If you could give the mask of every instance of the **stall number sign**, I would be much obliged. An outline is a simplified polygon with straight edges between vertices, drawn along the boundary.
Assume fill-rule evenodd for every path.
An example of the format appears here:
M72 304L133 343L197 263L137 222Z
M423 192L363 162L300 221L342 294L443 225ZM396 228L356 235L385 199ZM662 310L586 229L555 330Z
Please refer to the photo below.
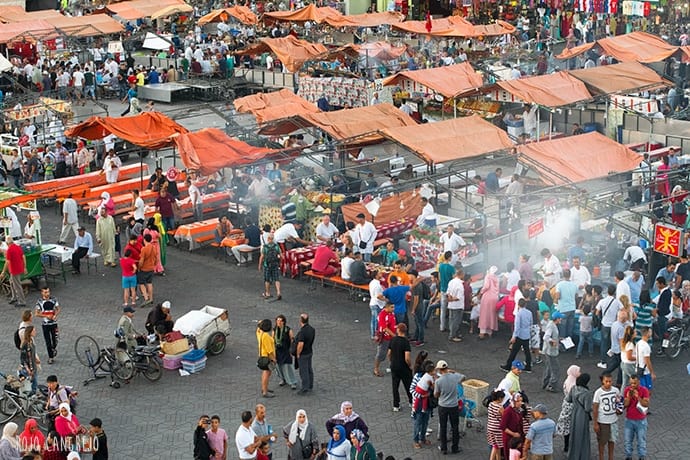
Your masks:
M544 220L545 219L541 218L529 224L527 228L528 232L528 239L531 239L544 232Z
M682 233L680 229L667 225L656 223L654 231L654 251L671 256L679 257L681 253L682 241Z

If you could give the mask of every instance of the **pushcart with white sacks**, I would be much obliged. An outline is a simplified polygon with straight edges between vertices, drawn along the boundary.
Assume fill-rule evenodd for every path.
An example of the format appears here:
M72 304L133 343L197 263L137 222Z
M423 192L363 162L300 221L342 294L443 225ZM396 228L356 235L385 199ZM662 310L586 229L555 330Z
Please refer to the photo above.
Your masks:
M202 309L190 311L178 319L174 325L173 330L178 331L189 339L199 349L205 349L211 355L217 355L223 352L225 348L227 337L230 333L230 325L228 317L228 313L226 309L206 305Z

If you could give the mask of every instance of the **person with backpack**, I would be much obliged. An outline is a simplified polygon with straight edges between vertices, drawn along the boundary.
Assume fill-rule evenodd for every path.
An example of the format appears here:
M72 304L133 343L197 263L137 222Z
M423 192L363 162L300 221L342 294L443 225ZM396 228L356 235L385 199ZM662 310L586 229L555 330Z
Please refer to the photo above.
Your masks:
M48 388L48 394L46 402L46 409L48 412L48 418L50 426L50 430L54 428L54 420L57 416L59 407L61 403L69 403L70 407L72 413L76 413L76 399L77 393L73 391L72 387L66 386L59 384L57 375L49 375L46 379L46 385Z
M265 299L272 297L270 291L271 283L275 284L276 292L276 300L282 300L280 281L280 262L282 254L279 245L274 242L274 233L269 233L267 237L267 242L263 245L258 267L259 272L263 270L264 280L264 291L261 296Z

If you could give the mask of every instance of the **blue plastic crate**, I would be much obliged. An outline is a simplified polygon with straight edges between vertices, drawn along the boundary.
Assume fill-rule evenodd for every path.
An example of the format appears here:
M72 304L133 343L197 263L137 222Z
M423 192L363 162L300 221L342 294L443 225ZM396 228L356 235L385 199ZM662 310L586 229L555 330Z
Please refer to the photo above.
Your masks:
M197 361L205 357L206 353L206 349L194 349L187 353L182 356L182 360L185 361Z
M199 372L205 368L207 358L203 357L202 359L194 361L190 361L182 360L181 362L183 370L184 370L190 373L195 373Z

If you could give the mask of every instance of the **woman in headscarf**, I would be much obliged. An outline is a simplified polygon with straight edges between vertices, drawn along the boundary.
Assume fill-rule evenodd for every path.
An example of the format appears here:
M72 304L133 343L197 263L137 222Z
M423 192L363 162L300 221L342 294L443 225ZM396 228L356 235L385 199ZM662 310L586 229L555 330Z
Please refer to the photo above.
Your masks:
M333 428L337 426L343 426L345 430L345 439L349 438L353 429L358 429L368 436L368 427L359 415L353 411L353 407L351 401L346 401L341 404L340 413L335 415L326 422L326 428L329 434L333 434Z
M31 390L33 394L37 391L38 367L40 364L40 360L37 354L34 339L36 334L36 330L33 325L29 325L24 330L20 345L20 363L22 368L28 375L28 377L31 381Z
M685 226L688 212L688 207L684 200L688 197L688 192L683 190L680 185L675 185L672 191L669 200L671 204L671 215L673 223L681 227Z
M564 397L560 414L557 423L557 434L564 436L564 451L567 452L569 447L569 440L571 427L570 425L573 406L571 402L568 401L568 396L572 388L575 386L577 377L579 377L581 370L579 366L575 365L571 365L567 371L567 376L564 382L563 387Z
M422 365L422 369L414 375L410 388L410 392L413 399L412 407L413 427L413 447L416 449L421 449L422 445L430 445L431 443L426 437L429 420L433 409L430 404L430 396L434 390L434 376L435 364L430 360L426 360Z
M289 385L293 390L297 388L297 382L295 376L292 356L290 352L291 345L294 338L294 334L291 328L287 325L285 316L281 314L276 317L275 324L273 331L273 337L275 344L277 365L276 368L280 381L279 386Z
M287 425L283 429L283 435L287 441L288 451L288 460L300 460L313 458L318 451L318 439L316 430L313 425L309 423L306 412L301 409L296 412L295 421Z
M58 406L59 410L59 414L55 420L55 429L63 440L68 439L74 440L76 435L83 431L80 426L79 422L76 415L72 414L69 403L63 402Z
M479 338L483 339L491 336L493 332L498 330L498 315L496 309L496 305L498 301L499 285L499 281L496 275L498 268L495 266L491 266L484 279L484 284L480 291L481 298L480 305L479 327L480 333Z
M161 265L164 266L166 265L166 260L168 239L167 230L164 225L161 214L156 212L153 217L156 226L159 233L159 244Z
M566 399L573 405L570 426L570 434L568 454L568 460L588 460L590 457L590 428L592 405L592 394L588 388L588 384L590 379L590 375L586 373L582 373L576 380L575 386L571 390Z
M333 428L331 436L332 438L328 443L326 452L327 454L327 460L350 460L351 448L352 446L349 440L347 439L345 427L341 425L337 425Z
M13 422L9 422L3 427L2 437L0 440L0 460L21 460L19 437L17 437L18 425Z
M90 163L92 160L92 156L90 151L86 147L83 141L79 140L77 143L76 156L78 170L80 175L90 172Z
M504 410L501 419L500 426L504 454L502 458L506 459L510 458L509 452L510 448L510 440L513 438L524 438L523 421L523 398L521 392L517 392L512 395L510 405Z
M101 195L101 201L98 206L96 212L96 219L98 219L100 215L100 211L102 208L106 209L107 214L111 216L115 216L115 207L114 202L111 196L108 192L104 191Z
M155 218L152 217L148 219L146 227L143 233L144 236L148 234L151 235L151 244L153 245L156 256L156 264L154 270L155 274L164 275L164 269L161 258L160 233L158 228L155 222Z
M367 439L366 435L360 430L354 429L349 437L352 445L350 453L350 460L373 460L377 458L375 449L371 443Z
M19 435L20 447L21 451L26 452L33 450L40 453L44 450L45 438L38 425L36 420L30 418L25 423L24 431Z

